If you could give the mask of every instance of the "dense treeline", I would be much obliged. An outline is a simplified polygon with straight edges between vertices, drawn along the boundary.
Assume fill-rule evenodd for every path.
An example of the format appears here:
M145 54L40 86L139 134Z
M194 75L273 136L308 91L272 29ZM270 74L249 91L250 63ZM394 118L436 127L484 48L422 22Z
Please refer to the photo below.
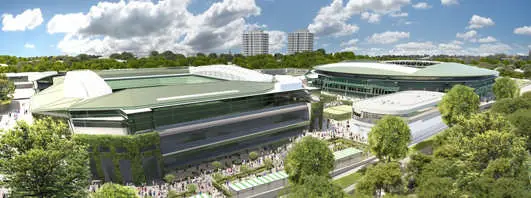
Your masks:
M219 54L213 53L207 54L199 53L194 56L187 56L167 51L160 53L156 51L151 52L149 56L145 57L137 57L133 54L128 52L117 53L110 55L108 59L104 59L98 56L83 54L75 56L18 57L10 56L0 56L0 64L7 64L8 66L0 67L0 72L14 72L47 71L51 70L58 71L65 71L81 69L101 70L106 69L135 68L170 67L177 66L196 66L214 64L226 64L230 62L240 66L252 69L289 68L310 68L317 65L338 62L348 60L368 61L379 60L408 59L419 59L426 56L380 56L372 57L364 55L356 55L352 52L326 53L324 49L319 49L312 52L307 52L290 55L277 54L271 55L244 56L240 54ZM476 65L480 67L491 69L498 69L503 76L508 76L518 78L531 78L531 61L514 59L504 55L495 55L497 56L480 57L432 56L432 60L448 62L457 62L467 64ZM521 72L515 71L517 69L521 70Z

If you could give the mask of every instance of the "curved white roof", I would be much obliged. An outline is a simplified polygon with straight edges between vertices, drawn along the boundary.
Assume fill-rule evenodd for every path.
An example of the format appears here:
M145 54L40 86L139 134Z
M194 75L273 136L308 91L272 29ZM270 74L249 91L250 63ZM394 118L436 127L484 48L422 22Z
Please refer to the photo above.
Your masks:
M341 62L339 63L335 63L319 66L319 69L333 68L334 69L342 68L347 69L353 68L362 69L383 70L391 72L397 72L401 73L412 74L418 71L420 69L400 65L394 64L371 62Z
M66 75L64 81L64 98L80 98L85 99L97 97L108 94L112 93L112 90L106 82L98 75L92 71L88 70L82 70L78 71L69 71Z
M274 76L276 83L275 81L274 90L280 92L295 90L299 90L304 88L303 87L302 80L296 77L291 76L287 75L276 75Z
M424 91L404 91L400 92L379 96L353 103L353 108L355 112L363 112L387 115L402 115L410 113L424 109L435 105L441 101L444 94L440 92Z
M244 68L234 65L210 65L208 66L190 67L189 70L192 74L210 77L227 80L240 81L245 81L266 82L273 82L273 76L271 75L265 74L252 70Z
M421 66L408 64L416 61L393 61L394 65L390 62L344 62L322 65L314 67L314 68L317 73L324 72L367 75L386 76L404 76L427 77L466 77L489 76L496 76L500 73L491 70L462 64L449 62L434 62L426 61L430 63L429 65ZM400 63L404 63L404 65L400 65Z

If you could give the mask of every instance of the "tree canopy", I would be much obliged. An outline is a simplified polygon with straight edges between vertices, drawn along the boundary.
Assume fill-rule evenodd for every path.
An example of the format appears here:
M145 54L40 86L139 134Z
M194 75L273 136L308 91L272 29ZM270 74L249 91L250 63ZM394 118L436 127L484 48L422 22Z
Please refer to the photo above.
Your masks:
M356 192L365 195L369 195L379 197L381 197L383 192L392 194L395 193L402 193L403 189L400 166L399 162L391 162L387 163L381 163L372 166L368 168L365 174L356 185Z
M508 119L513 126L514 126L514 130L516 134L523 137L527 137L527 145L531 145L531 109L521 109L512 114L508 115ZM529 146L527 147L530 148Z
M303 176L310 175L315 175L329 178L329 172L332 171L334 164L334 157L332 151L328 148L327 143L322 140L312 137L308 136L295 143L288 153L285 160L285 169L289 176L289 180L294 183L301 183Z
M307 175L302 178L302 183L297 185L293 185L290 189L290 193L287 197L294 198L298 198L302 197L311 198L341 198L345 197L345 195L340 187L330 182L328 177L315 175Z
M439 110L442 116L443 121L449 126L453 126L462 118L466 119L471 115L479 111L479 106L480 102L479 97L475 92L474 94L473 88L468 87L463 85L454 85L450 91L444 95L442 100L439 104Z
M499 100L494 103L490 109L490 111L501 114L508 115L513 113L520 109L530 109L531 107L531 100L527 98L523 97L519 97L517 98L507 98Z
M366 55L356 55L352 52L345 52L327 53L323 48L312 52L297 53L288 55L279 54L269 55L244 56L240 54L210 54L207 56L201 53L187 56L170 51L159 52L155 51L150 52L148 56L138 57L129 52L117 52L110 55L109 59L94 55L81 54L76 56L13 57L15 56L0 56L0 63L9 65L5 67L0 67L0 72L20 72L43 71L51 70L58 71L66 71L80 69L100 70L105 69L139 68L160 67L191 66L214 64L226 64L230 62L246 68L256 69L285 68L303 68L308 69L314 66L324 64L344 61L347 60L381 60L414 59L424 58L424 56L396 56L392 55L371 57ZM455 57L441 56L432 56L431 60L446 62L455 62L473 65L489 69L494 69L498 67L501 76L509 76L515 78L531 78L531 61L512 60L506 65L505 63L500 66L500 57L487 57L468 59L463 60ZM525 71L524 73L513 71L517 68Z
M92 198L133 198L138 197L137 194L136 189L132 187L119 185L119 184L110 183L106 183L100 187L96 192L91 195Z
M411 135L410 130L407 124L404 120L399 117L393 116L385 116L377 121L376 125L372 127L372 128L368 135L368 140L370 151L378 158L382 161L389 162L392 160L400 159L406 156L408 149L408 145L411 140Z
M515 81L508 77L502 77L497 79L493 86L493 91L495 95L497 100L505 98L514 98L519 96L520 95L520 91L519 87Z
M51 118L39 119L35 120L33 125L29 125L24 122L18 122L14 129L7 131L1 136L0 143L0 172L4 176L3 181L6 186L10 188L11 192L14 197L85 197L89 183L90 176L88 164L89 160L86 147L72 140L68 127L64 122L52 120Z
M490 197L522 197L526 192L529 184L527 170L524 163L526 155L525 146L525 140L511 131L512 126L502 115L486 112L487 113L474 114L467 119L460 120L457 124L440 134L442 142L435 147L433 159L422 165L420 169L409 169L411 175L417 175L418 185L415 191L419 197L450 197L467 196Z
M13 98L13 95L15 90L15 86L13 82L8 80L7 75L6 77L5 73L1 73L0 76L0 104L9 104Z

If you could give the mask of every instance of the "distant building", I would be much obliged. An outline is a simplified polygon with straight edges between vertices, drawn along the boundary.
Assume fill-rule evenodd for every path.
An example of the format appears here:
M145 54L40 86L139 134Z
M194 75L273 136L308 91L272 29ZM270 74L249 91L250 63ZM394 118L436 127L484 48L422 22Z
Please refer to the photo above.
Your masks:
M289 33L288 38L288 54L293 54L299 52L309 51L313 51L313 40L314 36L313 33L312 33L307 30L300 30L298 31Z
M531 60L531 48L528 53L528 55L527 59L530 60Z
M262 31L252 31L250 32L244 32L242 36L242 44L243 52L244 56L250 56L262 54L268 54L269 52L269 34Z

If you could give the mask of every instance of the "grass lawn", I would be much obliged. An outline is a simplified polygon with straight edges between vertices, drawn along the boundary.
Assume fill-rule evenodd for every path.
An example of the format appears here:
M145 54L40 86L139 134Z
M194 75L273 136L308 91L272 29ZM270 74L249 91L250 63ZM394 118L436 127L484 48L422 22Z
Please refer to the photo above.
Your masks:
M349 175L333 181L333 183L341 187L341 188L345 188L355 183L362 177L361 173L357 172L354 173Z

